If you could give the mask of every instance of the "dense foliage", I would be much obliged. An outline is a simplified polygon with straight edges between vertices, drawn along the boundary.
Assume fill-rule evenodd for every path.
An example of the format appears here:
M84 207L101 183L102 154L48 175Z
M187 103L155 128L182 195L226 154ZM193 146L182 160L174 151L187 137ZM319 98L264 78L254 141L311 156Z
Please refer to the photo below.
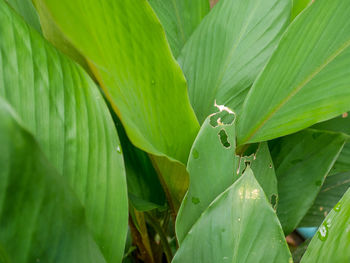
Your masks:
M150 0L0 0L0 263L56 262L63 263L171 262L176 263L263 262L341 263L350 261L350 143L350 121L347 113L350 109L350 0L344 0ZM311 240L300 235L299 227L320 227Z

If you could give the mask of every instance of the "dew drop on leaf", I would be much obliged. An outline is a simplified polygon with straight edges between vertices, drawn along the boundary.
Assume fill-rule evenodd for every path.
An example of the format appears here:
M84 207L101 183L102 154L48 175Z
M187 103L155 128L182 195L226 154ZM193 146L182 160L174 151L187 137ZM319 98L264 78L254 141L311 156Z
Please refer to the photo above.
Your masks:
M326 223L323 223L320 227L318 231L318 236L321 241L325 241L327 239L328 233L328 227Z
M334 210L334 211L339 212L341 209L341 202L339 202L335 205Z
M122 153L121 146L119 144L117 147L117 151L120 155Z
M199 157L199 152L195 149L193 149L192 154L194 159L198 159Z

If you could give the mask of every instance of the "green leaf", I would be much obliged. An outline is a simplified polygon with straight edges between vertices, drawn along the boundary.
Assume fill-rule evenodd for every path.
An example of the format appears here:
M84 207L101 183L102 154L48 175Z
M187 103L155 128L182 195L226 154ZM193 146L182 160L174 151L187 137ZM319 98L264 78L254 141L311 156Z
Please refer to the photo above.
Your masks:
M296 16L300 14L303 10L314 2L314 0L293 0L292 18L292 20L294 20Z
M333 1L323 0L317 0L308 8L292 23L283 36L278 47L251 89L247 96L237 123L238 145L268 140L295 132L317 123L334 117L350 109L350 22L349 17L350 5L348 1L337 0Z
M349 262L350 258L350 251L348 248L350 240L349 222L350 218L350 191L349 189L341 200L334 208L326 218L320 227L317 234L313 238L301 261L303 263L309 263L320 262L324 263L345 262Z
M273 195L277 198L277 181L275 175L269 150L266 143L261 144L255 153L245 157L240 157L235 155L235 127L234 123L235 115L231 112L224 110L209 116L204 123L193 145L187 168L190 175L190 182L189 189L184 199L176 221L176 232L179 243L181 244L187 234L203 212L217 196L234 183L240 176L242 172L246 167L246 163L250 163L258 181L263 187L263 188L270 201Z
M133 1L125 0L118 1L98 0L35 0L37 7L42 8L70 42L88 61L112 106L122 122L131 141L134 145L150 153L186 163L190 148L199 128L198 124L188 99L186 82L180 68L173 57L162 26L146 0L140 0L136 5Z
M275 142L271 152L275 165L278 184L279 201L277 211L281 223L286 234L288 234L296 228L309 209L312 205L327 175L340 154L346 139L342 134L309 129L304 131L282 138Z
M0 97L0 143L1 147L0 158L0 261L21 263L32 262L55 262L59 263L80 262L102 263L106 262L88 230L85 224L84 209L70 188L66 184L63 177L59 175L46 158L32 135L19 124L12 108Z
M178 59L188 82L190 101L201 124L207 116L214 111L215 100L218 104L223 104L238 112L245 97L254 80L265 64L275 48L290 19L291 0L221 0L203 20L184 47Z
M235 115L224 111L208 117L204 123L193 145L189 159L187 169L190 175L190 182L189 189L182 203L176 222L176 232L178 241L181 244L188 232L203 212L215 198L231 185L240 176L235 173L238 169L238 165L239 158L235 156L235 127L234 123ZM220 117L228 120L221 124Z
M230 262L237 263L260 262L282 263L292 262L291 256L285 240L281 226L274 211L268 201L262 189L254 177L252 170L248 167L242 177L215 199L197 221L181 245L174 258L173 263L187 263L194 262L211 263Z
M319 226L332 209L339 201L344 194L350 187L350 171L345 173L341 173L330 176L327 177L313 205L309 210L299 225L299 226L304 227L310 227Z
M173 53L174 57L178 56L182 48L193 32L207 13L210 11L210 6L208 0L190 0L192 1L184 0L149 0L149 2L159 18L165 30L167 38Z
M122 155L121 156L118 136L108 109L97 87L83 70L52 47L34 30L27 26L22 20L5 2L0 0L0 97L4 98L16 111L22 120L25 126L37 139L40 146L49 160L56 169L67 181L85 208L88 226L92 231L94 237L101 249L107 262L119 262L122 257L127 228L127 199L125 173Z
M40 24L38 15L35 9L31 0L6 0L13 9L17 11L17 13L21 15L27 23L37 30L40 33L42 33L41 26Z

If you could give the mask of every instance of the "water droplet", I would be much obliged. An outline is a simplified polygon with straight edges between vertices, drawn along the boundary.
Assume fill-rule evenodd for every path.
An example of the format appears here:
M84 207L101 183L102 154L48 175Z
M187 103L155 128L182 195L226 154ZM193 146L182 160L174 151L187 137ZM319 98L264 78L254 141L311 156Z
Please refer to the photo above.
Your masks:
M192 197L192 203L195 204L195 205L200 203L200 199L196 197Z
M339 202L335 205L334 210L334 211L339 212L341 209L341 202Z
M122 153L121 146L119 144L117 147L117 151L120 155Z
M273 167L271 163L269 166L269 168L272 168Z
M151 83L153 85L155 85L155 80L152 80Z
M328 229L327 224L323 223L320 227L318 231L318 236L321 241L325 241L327 239L328 233Z
M199 157L199 152L195 149L193 149L192 154L194 159L198 159Z
M241 220L241 218L236 219L238 220L239 223Z
M331 219L328 219L326 222L327 229L328 228L332 227L331 226Z
M223 257L223 260L228 260L228 257Z

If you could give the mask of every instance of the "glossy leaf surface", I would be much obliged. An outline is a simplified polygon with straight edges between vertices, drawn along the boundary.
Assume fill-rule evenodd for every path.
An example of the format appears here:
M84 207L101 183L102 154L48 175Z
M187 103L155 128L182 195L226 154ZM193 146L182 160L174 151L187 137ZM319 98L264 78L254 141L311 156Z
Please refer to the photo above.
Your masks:
M182 243L173 260L174 263L206 262L211 263L229 262L238 263L257 262L286 263L291 262L291 256L285 240L281 226L274 211L266 198L264 192L256 180L251 169L248 167L244 174L231 186L215 199L196 222Z
M223 104L238 112L245 97L254 80L265 64L275 48L281 35L289 22L290 17L291 1L287 0L221 0L203 20L184 47L178 59L189 85L189 94L191 102L200 123L204 121L207 116L215 110L214 103Z
M0 158L0 261L21 263L38 262L76 263L74 262L101 263L106 262L85 224L84 208L66 183L63 177L59 175L46 158L32 135L19 124L13 110L4 100L0 97L0 143L1 147Z
M296 228L309 209L312 205L325 179L340 154L346 139L342 134L309 129L280 139L274 145L271 152L274 160L278 185L279 201L277 211L280 220L284 230L288 234Z
M65 57L44 40L37 32L27 26L24 22L4 1L0 1L0 79L0 96L6 100L16 111L22 120L25 126L37 139L40 146L49 160L56 169L67 181L85 208L88 227L93 231L93 235L108 262L119 262L122 256L127 228L127 198L124 166L118 136L108 109L97 87L84 71L73 62Z
M238 145L268 140L295 132L317 123L334 117L350 109L350 21L348 15L350 11L350 2L338 0L333 1L323 0L317 0L299 16L289 27L283 36L278 47L246 97L237 125Z
M312 240L301 261L301 263L307 263L320 262L324 263L343 262L348 262L350 259L350 251L348 248L350 241L349 221L350 219L350 191L349 189L339 203L337 204L326 218L320 227L317 233Z
M173 53L174 57L177 57L181 50L184 45L203 18L210 10L209 0L149 0L149 2L156 13L162 24L165 30L167 38Z
M187 91L186 82L180 68L173 57L165 36L165 32L149 4L146 0L141 0L136 5L133 1L125 0L118 1L98 0L35 0L37 6L45 10L64 35L70 42L87 60L106 95L122 122L130 139L135 146L153 154L163 156L186 163L191 145L199 128L197 121L189 102Z

